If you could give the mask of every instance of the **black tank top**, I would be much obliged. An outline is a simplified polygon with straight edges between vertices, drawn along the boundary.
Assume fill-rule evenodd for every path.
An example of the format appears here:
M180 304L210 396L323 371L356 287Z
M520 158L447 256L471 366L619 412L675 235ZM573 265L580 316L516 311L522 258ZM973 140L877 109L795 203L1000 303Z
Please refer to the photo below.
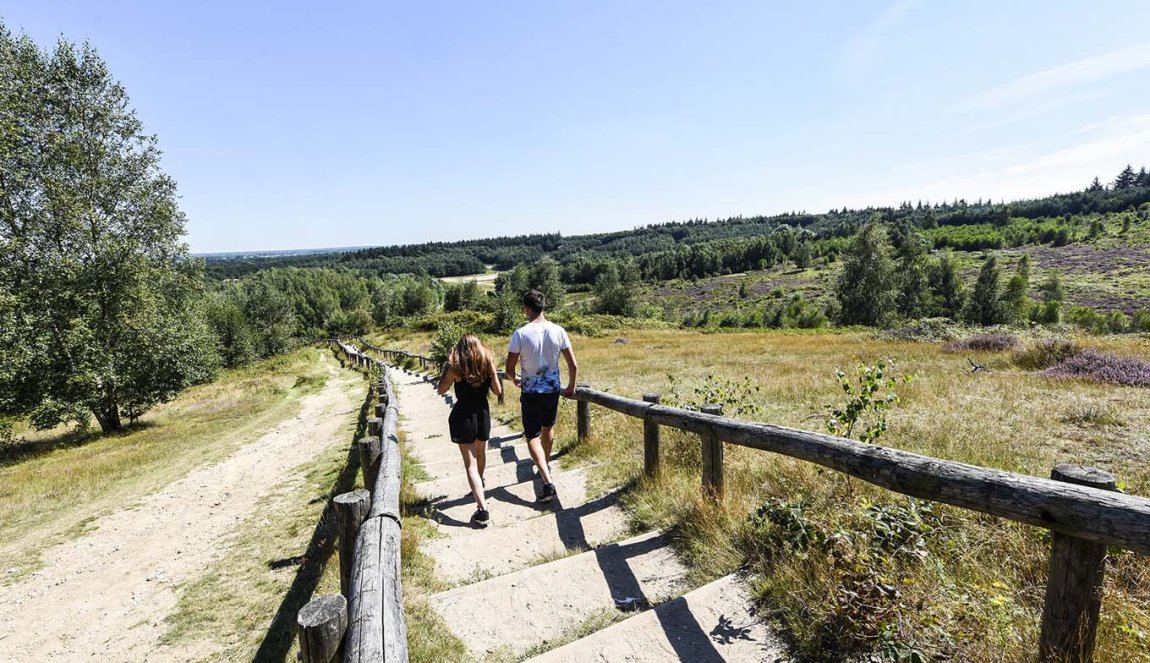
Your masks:
M473 409L488 409L489 407L487 396L490 389L490 384L488 380L477 386L470 384L463 379L454 383L454 391L456 398L456 406L460 408Z

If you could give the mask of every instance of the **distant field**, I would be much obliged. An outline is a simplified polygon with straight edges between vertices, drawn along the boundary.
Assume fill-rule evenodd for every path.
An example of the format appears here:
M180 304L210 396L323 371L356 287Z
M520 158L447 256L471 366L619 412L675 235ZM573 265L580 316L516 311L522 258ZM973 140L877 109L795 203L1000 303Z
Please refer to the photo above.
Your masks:
M800 462L739 448L727 448L728 505L716 510L699 501L699 444L688 435L665 433L669 474L658 484L638 484L626 500L638 524L678 531L682 551L700 577L712 577L750 563L765 610L794 634L801 649L817 661L819 652L873 643L881 634L931 655L966 661L1030 661L1035 644L1049 547L1042 531L946 507L931 507ZM583 380L598 388L633 397L650 390L669 396L668 374L674 375L688 397L711 376L724 381L750 380L761 389L753 400L762 410L753 418L806 429L823 430L828 406L843 401L833 370L895 357L900 374L913 374L912 382L899 388L900 399L880 443L938 457L1045 477L1056 462L1075 462L1111 470L1132 494L1150 495L1150 390L1054 380L1014 368L1007 353L947 354L939 344L883 341L868 333L717 333L635 330L574 340ZM1107 583L1097 661L1145 660L1150 641L1150 561L1126 553L1114 557ZM597 469L602 485L635 482L641 465L641 429L634 420L593 407L594 440L585 446L574 445L574 406L564 404L559 424L560 443L573 454L605 461ZM911 531L920 523L932 523L910 553L884 549L875 514ZM1137 337L1081 339L1096 348L1150 360L1150 339ZM858 580L840 564L839 538L864 577L881 578L895 593L858 598ZM747 517L764 503L778 504L800 530L786 530ZM380 338L381 344L423 348L427 336ZM967 356L991 369L987 372L969 373ZM517 398L496 412L514 419ZM505 339L492 338L491 345L502 357ZM877 601L864 610L855 601Z
M1067 304L1085 306L1104 311L1115 310L1130 314L1142 309L1150 309L1150 242L1139 233L1126 238L1112 238L1094 243L1072 244L1061 247L1038 245L984 252L953 252L968 290L974 285L985 255L992 253L999 256L1004 282L1012 273L1023 254L1031 258L1030 297L1040 298L1039 287L1052 270L1061 274ZM688 313L697 314L708 308L715 312L730 310L748 310L765 305L771 300L797 294L808 301L825 302L832 296L842 263L819 264L815 266L802 271L789 262L769 269L700 279L696 281L674 280L649 287L645 295L648 301L666 309L666 320L677 321Z

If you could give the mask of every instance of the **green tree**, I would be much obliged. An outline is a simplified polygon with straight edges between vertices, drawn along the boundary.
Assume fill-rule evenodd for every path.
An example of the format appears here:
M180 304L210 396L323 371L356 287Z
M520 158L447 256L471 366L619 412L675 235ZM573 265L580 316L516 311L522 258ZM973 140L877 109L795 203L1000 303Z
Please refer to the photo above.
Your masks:
M27 416L39 428L67 421L85 422L91 412L105 432L116 430L154 405L172 398L185 387L210 378L219 363L205 313L200 263L191 259L181 241L185 218L176 205L176 184L160 171L156 139L144 133L124 91L92 48L60 41L52 51L42 51L26 36L15 37L0 25L0 293L0 412Z
M543 256L532 264L529 269L529 287L539 290L545 297L547 311L556 311L563 308L565 289L560 279L558 263L549 256Z
M969 302L966 313L967 322L983 325L993 325L1007 322L1007 312L1002 300L1000 289L1000 271L996 257L992 255L987 258L981 269Z
M597 310L602 313L626 316L635 316L637 312L637 300L639 276L638 270L632 260L620 261L609 261L605 264L602 271L596 281L594 291L598 299Z
M889 256L890 251L885 230L873 219L856 234L848 248L843 260L843 269L837 282L835 291L840 310L841 321L846 324L878 325L886 321L895 310L896 294L893 264Z
M1030 272L1030 258L1024 254L1017 265L1016 272L1008 282L1001 296L1002 304L1006 318L1011 321L1026 320L1029 303L1028 295Z
M796 247L794 255L794 261L797 268L801 269L805 269L809 268L812 262L812 250L809 241L803 241Z
M1049 271L1046 278L1040 286L1041 295L1044 302L1062 302L1065 296L1060 274L1057 270Z
M928 279L927 261L928 243L921 233L909 228L901 239L901 243L896 250L898 291L897 305L899 314L909 319L920 318L927 314L931 301Z
M929 285L932 301L932 315L958 320L964 310L966 302L966 296L965 287L960 277L955 261L951 255L947 253L940 256L929 272Z

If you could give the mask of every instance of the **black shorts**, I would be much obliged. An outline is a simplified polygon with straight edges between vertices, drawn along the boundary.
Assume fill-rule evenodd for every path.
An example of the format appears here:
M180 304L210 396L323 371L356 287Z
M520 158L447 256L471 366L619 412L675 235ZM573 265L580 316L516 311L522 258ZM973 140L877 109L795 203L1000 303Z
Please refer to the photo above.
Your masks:
M553 427L556 421L558 404L560 397L560 393L531 393L523 392L521 396L521 408L524 431L524 437L529 440L540 436L541 428L548 428Z
M469 444L478 440L485 441L489 439L490 431L490 412L488 408L461 408L457 406L453 408L449 416L449 428L452 442L459 444Z

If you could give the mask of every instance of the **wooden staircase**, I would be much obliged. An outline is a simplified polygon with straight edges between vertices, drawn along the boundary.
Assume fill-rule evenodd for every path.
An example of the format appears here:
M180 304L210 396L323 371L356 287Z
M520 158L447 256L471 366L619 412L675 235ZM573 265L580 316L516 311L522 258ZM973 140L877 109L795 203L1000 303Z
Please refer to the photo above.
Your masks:
M478 661L619 662L689 661L700 663L789 661L776 636L753 614L745 581L730 575L699 588L687 585L687 571L662 532L632 533L614 490L599 494L588 491L588 469L555 466L554 479L559 498L546 505L534 501L539 484L520 432L493 424L487 456L486 493L492 524L480 530L469 522L475 508L458 451L446 432L449 399L438 396L423 376L394 371L400 404L400 424L409 448L432 478L416 485L428 500L439 537L423 541L422 551L435 560L437 577L455 586L430 598L433 606Z

